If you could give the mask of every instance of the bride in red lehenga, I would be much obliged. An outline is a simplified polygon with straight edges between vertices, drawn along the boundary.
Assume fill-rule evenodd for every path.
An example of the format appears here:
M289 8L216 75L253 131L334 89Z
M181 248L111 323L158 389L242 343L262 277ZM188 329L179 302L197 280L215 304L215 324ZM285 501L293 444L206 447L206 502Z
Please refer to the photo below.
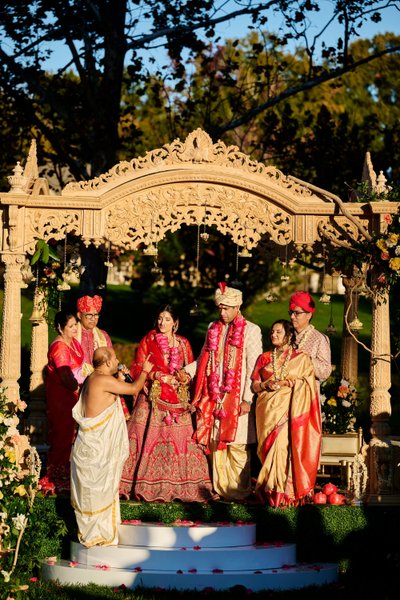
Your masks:
M178 319L172 307L168 305L159 311L155 328L141 340L131 367L131 375L135 381L147 356L154 365L138 398L128 424L129 456L125 464L121 480L120 491L121 497L150 501L172 501L178 499L185 502L209 500L213 497L207 459L201 447L192 439L193 429L190 408L189 390L187 386L177 382L175 375L182 367L194 360L190 344L186 338L176 334Z

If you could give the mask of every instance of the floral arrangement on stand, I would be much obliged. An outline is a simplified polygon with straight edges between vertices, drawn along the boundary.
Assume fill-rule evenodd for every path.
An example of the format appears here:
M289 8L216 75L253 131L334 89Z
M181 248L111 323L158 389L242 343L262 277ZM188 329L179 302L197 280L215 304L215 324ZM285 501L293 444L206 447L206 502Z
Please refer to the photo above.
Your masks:
M356 388L347 381L341 378L340 374L335 371L328 379L321 383L321 394L320 394L322 418L322 428L324 433L335 434L341 434L355 431L356 411L358 405L357 392Z
M5 388L0 388L0 598L6 598L17 592L26 590L26 586L22 586L16 578L15 574L22 537L27 526L38 486L40 467L40 460L36 450L30 446L27 436L20 434L18 430L19 420L18 414L24 411L27 404L21 400L8 400Z

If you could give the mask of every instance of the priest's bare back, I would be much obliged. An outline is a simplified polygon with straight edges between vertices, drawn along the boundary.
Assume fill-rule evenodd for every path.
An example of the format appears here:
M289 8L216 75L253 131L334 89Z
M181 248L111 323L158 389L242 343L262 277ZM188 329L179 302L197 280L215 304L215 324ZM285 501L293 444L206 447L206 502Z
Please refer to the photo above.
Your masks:
M123 372L118 371L118 360L113 348L105 347L100 347L95 350L93 357L94 372L86 379L82 389L82 400L84 405L85 417L91 418L98 415L113 403L118 395L131 395L135 398L142 388L146 380L147 373L152 370L152 363L148 360L144 361L142 372L133 384L125 382Z

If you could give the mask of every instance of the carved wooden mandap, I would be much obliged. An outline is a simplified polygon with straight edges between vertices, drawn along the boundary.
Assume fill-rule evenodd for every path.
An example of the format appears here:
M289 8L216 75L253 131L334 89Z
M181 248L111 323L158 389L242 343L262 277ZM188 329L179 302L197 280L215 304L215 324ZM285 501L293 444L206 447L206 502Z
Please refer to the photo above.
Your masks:
M126 251L140 249L150 255L156 253L156 245L168 231L177 231L182 225L197 226L202 224L206 215L208 225L231 237L245 256L264 239L292 257L303 251L328 254L332 248L340 246L351 249L353 243L374 232L384 231L386 224L384 215L398 213L398 203L385 201L359 203L344 202L329 192L287 175L275 168L252 160L233 146L213 142L206 132L197 129L182 142L178 139L141 157L119 163L105 174L89 181L70 183L57 196L50 188L47 180L39 176L34 141L24 168L18 163L9 179L10 191L0 194L2 219L1 258L5 268L3 318L0 358L0 376L10 398L19 398L19 380L21 373L21 289L23 282L21 268L35 249L37 240L62 240L72 231L86 245L118 247ZM388 421L391 413L391 400L389 390L391 386L389 304L387 294L373 297L370 387L371 442L362 448L358 463L368 474L366 498L371 502L391 503L399 500L399 451L396 441L390 437ZM40 439L45 417L43 370L47 362L48 326L42 318L32 329L30 393L31 435ZM357 380L357 337L348 330L343 337L341 374L350 381ZM349 321L356 316L356 299L360 282L357 277L344 279L346 290L345 306L349 306ZM373 191L385 192L385 180L376 176L367 154L363 177ZM40 310L40 299L36 295L33 306Z

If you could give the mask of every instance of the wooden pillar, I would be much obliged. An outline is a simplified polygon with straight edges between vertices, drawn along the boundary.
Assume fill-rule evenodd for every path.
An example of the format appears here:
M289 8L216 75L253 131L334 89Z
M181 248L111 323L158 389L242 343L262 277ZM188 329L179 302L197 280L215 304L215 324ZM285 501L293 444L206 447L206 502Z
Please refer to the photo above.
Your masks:
M356 387L358 380L358 345L357 341L353 336L358 337L358 332L353 329L351 334L346 324L346 320L345 316L347 315L347 323L351 323L357 316L359 299L359 286L356 278L347 278L343 277L343 283L345 290L344 314L343 319L343 331L341 351L341 358L340 373L344 379Z
M4 292L2 334L0 356L0 375L2 379L1 386L7 389L7 397L11 400L19 399L20 393L18 381L21 375L21 291L22 277L21 268L24 264L25 254L9 253L2 253L2 260L5 264L4 283Z
M48 326L45 316L47 312L47 300L42 290L36 289L33 301L33 314L37 315L38 319L32 322L32 339L30 363L31 370L30 385L29 389L30 393L30 414L28 422L29 432L31 443L38 444L43 444L46 439L46 406L44 380L44 371L47 364L48 338Z
M370 405L370 414L372 422L370 431L372 435L368 448L364 452L368 469L367 501L371 503L388 504L398 504L400 500L399 490L394 489L395 471L397 466L394 454L395 449L390 438L389 418L391 414L391 400L389 392L391 385L390 330L389 301L389 294L386 292L382 294L374 294L372 308L372 332L371 345L372 353L370 367L370 386L371 390Z

